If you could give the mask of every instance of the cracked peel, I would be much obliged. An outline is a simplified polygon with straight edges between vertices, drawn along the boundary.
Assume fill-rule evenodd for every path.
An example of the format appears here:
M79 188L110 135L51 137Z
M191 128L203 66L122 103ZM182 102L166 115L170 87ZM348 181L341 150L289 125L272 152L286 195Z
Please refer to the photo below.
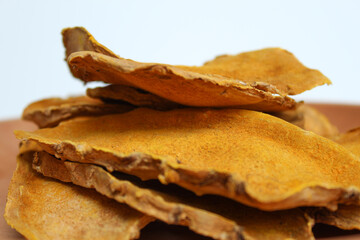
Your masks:
M149 181L142 181L136 177L117 172L111 174L98 166L59 160L45 152L39 152L35 157L33 166L44 175L64 181L69 181L81 186L95 189L102 194L120 202L125 203L143 213L157 218L169 224L183 225L200 234L214 238L226 240L234 239L314 239L311 230L314 221L299 209L274 212L266 212L245 206L234 201L216 196L205 196L199 197L188 191L173 185L164 186L155 180Z
M14 228L27 238L32 240L39 239L106 239L127 240L139 237L140 229L155 219L105 197L92 190L83 188L70 184L66 184L46 178L32 170L31 166L32 158L32 152L26 152L18 156L17 167L10 184L4 216L8 224Z
M136 175L144 179L159 178L168 183L175 183L199 194L213 193L228 197L257 208L268 210L287 209L299 206L325 206L335 210L338 203L354 203L359 201L360 171L359 159L344 148L330 140L304 130L275 117L258 112L238 109L215 110L207 109L180 109L164 112L141 108L123 114L74 120L66 122L52 129L42 129L32 132L16 131L17 138L38 142L44 150L64 160L93 163L105 166L110 170L117 170ZM79 152L75 146L84 142L89 147L86 152ZM348 198L350 192L355 196Z

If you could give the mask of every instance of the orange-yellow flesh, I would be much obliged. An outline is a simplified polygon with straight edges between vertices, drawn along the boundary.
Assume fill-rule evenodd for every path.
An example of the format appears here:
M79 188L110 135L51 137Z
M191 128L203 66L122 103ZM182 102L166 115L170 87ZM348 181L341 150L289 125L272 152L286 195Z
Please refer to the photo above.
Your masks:
M83 188L70 184L66 184L46 178L32 170L32 153L28 152L18 157L16 170L14 173L9 189L4 217L9 225L14 228L27 238L32 240L61 239L116 239L121 240L138 238L140 229L154 219L132 209L125 205L118 203L99 194L93 190Z
M95 189L102 194L126 204L139 211L157 218L167 223L187 226L197 233L217 239L237 239L241 238L248 239L287 239L291 238L300 239L313 239L311 228L314 221L299 209L295 209L284 211L266 212L251 208L231 200L217 196L204 196L200 197L191 192L174 185L163 185L156 180L144 181L132 176L117 172L112 175L101 167L95 165L65 161L61 161L45 152L37 152L32 167L43 174L64 181L70 181L81 186Z
M163 182L172 182L178 184L199 194L213 193L229 197L249 205L268 210L290 208L303 205L335 207L338 202L351 202L358 201L358 189L360 185L360 168L359 159L338 144L295 126L273 116L253 111L234 109L221 110L199 109L181 109L164 112L147 109L137 109L127 113L65 122L52 129L42 129L32 132L16 131L17 138L39 142L44 150L65 160L95 163L103 165L110 169L125 171L143 178L158 178ZM355 195L348 199L350 193Z
M332 137L337 136L339 133L338 129L329 121L325 115L318 111L314 108L306 104L299 104L297 108L293 110L283 111L284 112L273 113L273 115L291 123L300 127L305 130L313 132L321 136L329 138Z
M62 30L63 43L66 50L66 59L71 53L81 51L93 51L101 53L110 56L118 58L118 56L106 47L101 44L95 40L95 39L85 28L81 27L75 27L71 28L66 28Z
M286 94L295 95L323 84L331 84L330 80L317 70L306 68L292 53L280 48L268 48L255 51L241 53L237 55L226 55L220 56L211 61L210 61L199 67L185 66L178 66L179 68L194 72L205 74L215 74L234 79L253 85L263 84L273 86L277 89L279 94L288 95Z
M26 120L32 121L37 124L40 128L56 126L58 124L62 121L81 116L90 116L103 115L115 113L121 113L129 111L134 108L132 105L124 103L112 104L107 104L97 99L93 99L89 97L85 96L79 96L77 97L70 97L66 99L58 98L51 98L45 99L38 101L32 103L25 108L23 112L22 118Z
M105 102L109 101L111 102L116 101L120 101L129 103L135 106L144 107L160 110L168 110L183 107L185 107L170 101L166 99L145 91L135 88L127 86L121 85L116 85L112 84L104 87L99 87L92 89L88 88L86 92L89 97L104 100Z
M146 63L141 63L130 60L113 58L99 53L88 51L72 53L68 59L68 63L74 76L86 82L91 81L102 81L107 83L133 86L145 90L161 97L177 103L189 106L226 107L238 107L257 110L268 111L279 111L294 108L296 104L294 100L286 96L277 95L278 91L272 86L268 84L257 84L253 86L241 81L218 75L197 73L176 67L168 65Z

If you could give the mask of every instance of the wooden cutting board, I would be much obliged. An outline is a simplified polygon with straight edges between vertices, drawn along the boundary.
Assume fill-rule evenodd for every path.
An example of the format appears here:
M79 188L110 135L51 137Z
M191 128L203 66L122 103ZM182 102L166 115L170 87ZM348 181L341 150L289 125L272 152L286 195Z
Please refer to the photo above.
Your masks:
M1 215L0 220L0 239L5 240L24 239L20 234L7 225L2 215L3 215L6 201L7 190L11 177L16 165L16 157L18 150L18 141L13 134L13 130L17 129L26 130L34 130L37 128L34 124L20 120L12 120L8 121L0 121L0 207L0 211ZM333 124L337 126L342 133L356 127L360 127L360 106L328 104L311 104L316 108L327 116ZM149 224L142 232L140 239L145 240L163 240L168 239L177 240L184 239L188 240L203 239L209 239L195 234L183 227L177 226L169 226L159 222ZM338 240L342 239L349 240L360 240L360 231L343 231L333 227L322 225L317 225L314 229L314 233L317 239L328 240Z

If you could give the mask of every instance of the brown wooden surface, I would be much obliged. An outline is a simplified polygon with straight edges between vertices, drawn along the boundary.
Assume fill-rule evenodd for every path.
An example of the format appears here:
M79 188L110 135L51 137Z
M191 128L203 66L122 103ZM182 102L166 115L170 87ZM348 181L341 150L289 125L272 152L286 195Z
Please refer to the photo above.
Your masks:
M37 129L32 123L17 120L5 121L0 122L0 207L0 212L3 216L6 201L7 189L16 164L15 160L18 149L18 143L13 134L13 130L17 129L28 130ZM353 128L360 126L360 106L338 105L313 104L316 108L328 116L332 123L334 123L342 133ZM143 230L140 239L147 240L155 239L159 240L164 239L172 239L176 240L185 239L208 239L195 234L194 234L183 227L173 226L168 226L162 223L156 222L151 224ZM340 239L351 240L360 240L360 231L343 231L336 228L323 225L318 225L314 228L314 232L318 239L327 240L333 239L340 240ZM0 217L0 240L23 239L23 237L7 225L3 217Z

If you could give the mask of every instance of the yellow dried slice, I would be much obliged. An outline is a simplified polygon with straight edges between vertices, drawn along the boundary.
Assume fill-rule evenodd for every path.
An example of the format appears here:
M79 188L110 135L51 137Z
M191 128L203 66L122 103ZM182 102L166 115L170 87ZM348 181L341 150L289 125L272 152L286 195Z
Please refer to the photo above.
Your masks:
M71 53L81 51L92 51L101 53L110 56L118 58L118 56L110 50L101 44L96 41L95 39L85 28L81 27L74 27L72 28L66 28L62 30L63 42L64 46L66 50L66 59Z
M38 101L32 103L24 109L22 117L23 119L31 121L37 124L41 128L49 127L53 127L57 125L61 122L75 117L83 116L87 116L104 115L114 113L121 113L129 111L135 108L134 106L125 103L113 104L106 104L101 101L97 99L93 99L89 97L85 96L80 96L78 97L71 97L66 99L58 98L51 98L45 99Z
M299 206L324 206L334 209L338 203L354 203L359 201L360 171L359 159L343 147L330 140L299 128L278 118L260 112L237 109L212 110L208 109L180 109L163 112L144 108L140 108L127 113L67 121L52 129L41 129L34 132L16 131L17 138L24 140L35 141L47 152L61 159L79 162L95 163L104 166L109 170L118 170L138 176L143 179L158 179L164 183L175 183L199 194L216 194L231 198L251 206L266 210L288 209Z
M87 89L87 95L92 98L100 99L106 102L111 101L109 102L117 101L126 102L131 104L135 106L143 107L147 107L159 110L168 110L182 107L181 105L168 100L158 96L142 90L132 87L121 85L116 85L112 84L105 87L99 87L92 89Z
M327 117L314 108L309 105L305 104L299 104L297 108L293 110L284 111L271 114L300 127L305 130L311 131L321 136L328 137L338 136L339 132L338 130L327 118Z
M161 97L177 103L189 106L224 107L238 107L256 110L269 111L279 111L293 108L296 104L294 100L286 96L280 96L276 87L267 85L262 83L252 84L245 83L244 81L215 74L205 74L187 70L185 67L179 67L161 64L145 63L136 62L131 60L113 58L100 53L88 51L72 53L68 59L68 63L74 76L86 82L91 81L102 81L108 83L133 86L145 90Z
M119 202L124 203L143 213L157 218L169 224L183 225L200 234L217 239L289 239L314 239L311 229L314 222L301 209L273 212L266 212L245 206L231 200L216 196L207 196L199 197L188 191L174 185L166 186L155 180L145 182L135 177L117 172L112 175L102 168L95 165L78 163L59 160L45 152L38 152L33 163L34 169L43 174L67 182L71 182L87 188L94 188L100 193Z
M118 203L99 194L96 191L79 187L71 184L66 184L46 178L32 170L31 164L32 160L32 152L28 152L23 155L18 157L17 163L17 167L10 184L4 216L8 224L14 228L27 238L32 240L37 239L41 240L52 239L113 239L122 240L133 239L139 237L140 229L155 219L145 215L125 205Z

